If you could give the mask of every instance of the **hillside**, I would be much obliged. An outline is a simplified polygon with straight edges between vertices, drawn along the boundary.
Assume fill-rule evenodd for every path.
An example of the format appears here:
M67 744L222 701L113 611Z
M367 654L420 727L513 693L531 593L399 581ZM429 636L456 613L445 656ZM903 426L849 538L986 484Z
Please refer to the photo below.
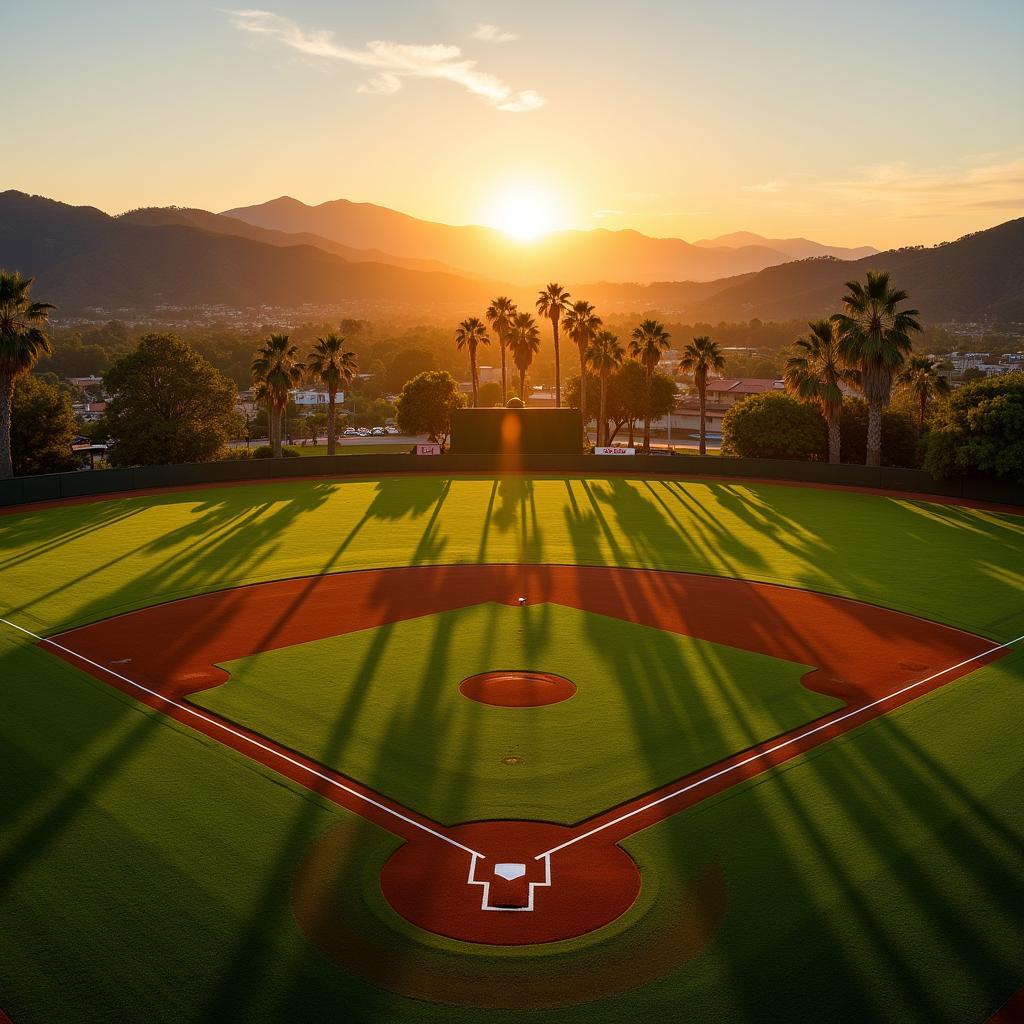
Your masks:
M373 262L415 270L430 272L453 273L453 268L437 261L404 258L375 249L357 249L317 235L308 233L293 234L258 227L235 218L198 209L175 207L137 209L121 215L117 219L123 222L144 226L178 225L192 227L215 233L232 235L276 246L311 245L337 255L350 262Z
M652 282L670 280L706 281L759 270L786 261L786 254L764 245L700 247L675 238L653 238L632 230L559 231L530 244L517 241L494 229L477 226L455 226L421 220L383 207L340 199L311 207L287 196L264 204L226 211L225 215L262 228L294 234L306 232L357 248L374 248L409 258L439 260L463 273L489 267L491 277L526 285L549 279L560 279Z
M1024 319L1024 217L940 246L894 250L870 256L854 262L819 259L795 262L767 269L719 289L709 297L688 306L688 314L706 321L751 319L776 320L822 316L835 311L846 281L863 275L868 270L890 270L899 285L910 293L913 303L927 321L973 320L988 316L1012 320Z
M267 305L295 307L305 304L348 304L354 312L380 307L422 310L454 310L482 303L494 288L451 274L419 271L369 262L350 262L313 245L275 245L179 224L148 226L131 222L131 218L113 218L90 207L74 207L43 198L10 191L0 194L0 266L17 269L38 279L37 294L57 304L65 316L91 307L149 309L158 306L220 305L237 308Z

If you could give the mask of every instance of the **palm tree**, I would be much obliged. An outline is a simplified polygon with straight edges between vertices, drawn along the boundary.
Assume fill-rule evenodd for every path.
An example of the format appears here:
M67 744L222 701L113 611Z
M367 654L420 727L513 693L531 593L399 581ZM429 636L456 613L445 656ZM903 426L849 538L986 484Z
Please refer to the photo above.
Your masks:
M538 314L551 320L555 360L555 407L560 409L560 364L559 341L559 328L562 315L569 308L570 294L560 284L553 282L540 292L536 304Z
M274 457L282 457L282 419L288 403L290 391L300 385L305 374L305 366L298 360L298 347L291 343L288 335L276 334L270 336L256 352L252 365L253 378L268 405L271 447Z
M950 394L950 382L941 375L932 359L924 356L913 356L898 375L898 382L907 386L919 403L919 428L923 430L928 402L937 396Z
M625 350L614 333L606 330L596 334L587 351L587 362L599 374L600 388L598 427L598 445L609 445L606 409L607 384L609 373L622 365L625 358Z
M891 287L889 273L868 271L865 284L855 280L846 283L848 291L842 300L844 311L834 317L840 329L842 355L845 363L860 370L861 386L868 404L867 466L878 466L880 462L882 411L889 403L894 378L900 369L912 347L910 334L921 330L917 310L897 308L908 298L907 292Z
M585 442L589 445L587 433L587 351L603 322L601 318L596 315L594 306L585 300L576 300L565 314L563 324L566 332L578 349L580 365L580 406L584 427Z
M826 422L828 431L829 463L839 464L841 446L840 425L843 397L842 384L856 383L857 373L844 365L841 353L841 342L838 325L832 320L820 320L808 324L810 334L795 341L796 353L787 359L784 376L787 391L804 401L811 402L818 406Z
M533 316L527 313L517 313L513 321L509 341L510 352L519 373L520 390L520 398L525 404L525 376L540 346L540 333Z
M632 333L629 348L630 355L639 360L645 369L646 400L644 423L643 451L650 452L651 393L654 371L660 361L663 351L667 349L670 336L661 323L652 319L646 319Z
M317 339L308 361L309 374L315 379L323 383L328 392L328 417L327 421L328 455L333 456L336 451L336 398L338 391L352 384L358 369L354 352L345 350L346 340L333 332Z
M488 345L490 340L486 327L478 317L470 317L458 324L455 334L456 345L459 350L467 349L469 354L471 375L472 397L472 406L477 407L478 387L478 379L476 359L476 353L479 345Z
M718 344L706 336L694 337L693 342L686 346L683 357L679 364L679 369L693 373L695 385L699 396L700 420L699 452L702 456L706 454L706 394L708 375L711 370L723 370L726 358L720 352Z
M41 357L52 352L51 344L43 329L53 305L31 301L30 294L33 279L22 277L19 272L0 271L0 479L8 479L14 476L11 446L11 416L14 387L17 380L31 371Z
M507 362L506 355L510 333L513 321L518 311L515 303L506 296L499 296L492 301L485 312L485 316L496 336L501 350L501 382L502 406L507 401Z

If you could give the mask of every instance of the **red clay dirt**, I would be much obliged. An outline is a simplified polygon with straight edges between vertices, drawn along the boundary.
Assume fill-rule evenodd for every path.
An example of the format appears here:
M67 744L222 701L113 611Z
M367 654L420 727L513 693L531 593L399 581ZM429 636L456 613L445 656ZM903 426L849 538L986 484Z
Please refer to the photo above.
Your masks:
M989 1018L987 1024L1024 1024L1024 987L1021 987L998 1011Z
M561 676L546 672L511 670L502 670L478 674L463 680L459 687L460 692L469 699L488 705L511 708L540 707L562 702L571 698L576 692L575 684Z
M778 586L668 572L600 567L499 565L460 565L366 571L254 585L158 605L64 633L56 641L95 662L91 673L402 837L407 843L384 868L386 898L410 921L470 941L510 944L541 942L581 934L580 921L597 928L624 911L635 899L640 876L627 871L616 844L625 837L939 687L997 657L991 642L963 631L860 602ZM178 698L226 679L217 665L243 656L490 600L516 605L520 594L532 604L549 601L815 667L806 684L843 699L849 706L571 827L515 822L444 827L313 761ZM553 885L535 888L532 912L483 911L480 886L468 883L473 849L484 855L476 864L490 867L494 858L527 864L527 882L550 860ZM460 849L458 836L479 835L488 848ZM507 899L522 898L524 881L505 886ZM82 666L75 655L58 651L70 663ZM438 865L435 876L426 870L431 858ZM558 842L541 842L549 829ZM139 682L155 692L139 693Z

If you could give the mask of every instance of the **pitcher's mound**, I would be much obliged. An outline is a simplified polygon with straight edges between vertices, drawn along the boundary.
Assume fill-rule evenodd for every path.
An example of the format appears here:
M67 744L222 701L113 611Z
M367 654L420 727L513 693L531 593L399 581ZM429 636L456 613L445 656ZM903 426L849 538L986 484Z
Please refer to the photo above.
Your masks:
M577 688L570 680L554 674L530 671L502 670L483 673L469 677L460 684L460 692L468 698L481 703L504 707L528 707L549 705L567 700L575 694Z

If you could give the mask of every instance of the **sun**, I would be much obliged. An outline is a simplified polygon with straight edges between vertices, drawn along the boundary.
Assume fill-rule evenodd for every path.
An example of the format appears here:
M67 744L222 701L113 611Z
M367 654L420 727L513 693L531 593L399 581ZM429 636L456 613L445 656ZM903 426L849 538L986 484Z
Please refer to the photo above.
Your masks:
M491 195L485 206L485 223L521 241L535 240L561 227L562 215L558 199L552 190L540 185L531 183L517 183L502 186Z

